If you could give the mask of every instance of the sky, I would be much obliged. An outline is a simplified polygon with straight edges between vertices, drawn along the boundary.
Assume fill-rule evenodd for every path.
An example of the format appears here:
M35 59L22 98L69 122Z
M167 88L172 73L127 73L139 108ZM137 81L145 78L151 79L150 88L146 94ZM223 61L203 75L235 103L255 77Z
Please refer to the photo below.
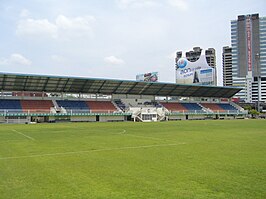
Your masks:
M0 0L0 72L52 75L134 80L137 74L145 73L154 71L159 72L159 82L175 82L175 51L187 51L196 46L206 49L211 47L216 49L218 80L218 85L222 85L222 47L230 44L230 21L237 19L237 15L258 13L262 16L266 16L266 0L130 0L6 0Z

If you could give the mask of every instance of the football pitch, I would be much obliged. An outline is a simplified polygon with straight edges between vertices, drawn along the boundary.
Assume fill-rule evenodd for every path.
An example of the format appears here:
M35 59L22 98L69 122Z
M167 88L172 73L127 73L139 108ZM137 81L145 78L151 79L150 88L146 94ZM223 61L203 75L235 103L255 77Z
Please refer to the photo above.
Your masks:
M159 199L198 198L206 199L223 198L246 199L266 198L266 120L226 120L215 121L208 120L204 121L186 121L147 123L119 122L109 123L70 123L21 125L17 124L0 124L0 198L6 199L15 198L35 199L40 198L60 198L122 199L130 198L139 199L157 198Z

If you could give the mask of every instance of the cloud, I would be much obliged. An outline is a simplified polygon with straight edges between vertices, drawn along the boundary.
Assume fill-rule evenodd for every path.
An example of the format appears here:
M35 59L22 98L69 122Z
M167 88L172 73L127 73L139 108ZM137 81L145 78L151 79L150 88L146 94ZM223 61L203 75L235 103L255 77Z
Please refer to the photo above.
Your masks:
M9 58L4 58L0 59L0 65L11 66L18 65L29 66L33 63L28 59L23 56L23 55L16 53L12 54L11 54Z
M124 60L118 58L114 56L107 56L109 57L105 57L104 60L106 63L116 65L120 65L125 63Z
M116 0L117 6L121 9L126 9L132 7L149 7L158 5L159 3L155 2L157 1L151 0Z
M17 36L18 35L25 36L29 35L30 36L45 36L55 38L57 37L57 27L56 25L51 23L46 19L41 19L37 20L29 18L24 20L19 21L16 31Z
M69 18L63 15L59 15L56 19L55 23L58 31L58 35L68 37L68 38L73 37L92 36L92 29L91 25L96 21L94 16L85 16L81 17Z
M168 0L169 5L170 5L179 9L180 10L184 11L188 10L188 6L189 8L188 3L186 0Z
M92 16L86 16L70 18L63 15L58 15L54 22L52 22L47 19L33 19L31 18L21 19L18 23L16 31L16 34L20 36L34 36L39 37L41 36L56 39L66 39L79 37L86 36L92 36L92 23L94 23L96 19Z

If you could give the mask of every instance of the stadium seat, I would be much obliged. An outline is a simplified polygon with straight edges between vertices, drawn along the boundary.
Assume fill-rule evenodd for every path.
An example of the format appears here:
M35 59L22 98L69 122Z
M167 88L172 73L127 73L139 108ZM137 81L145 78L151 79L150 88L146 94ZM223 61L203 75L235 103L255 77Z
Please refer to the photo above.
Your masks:
M0 99L0 111L3 112L5 111L10 112L22 112L22 108L21 105L20 100L16 100L4 99Z
M234 111L238 111L238 109L233 106L232 105L227 103L228 104L224 103L201 103L201 105L215 112L223 112Z
M57 103L59 107L62 107L66 109L68 113L69 112L77 113L82 112L89 112L89 108L86 102L85 101L69 100L56 100Z
M44 113L48 113L50 112L50 108L54 106L52 101L50 100L20 100L21 106L23 110L23 112L28 112Z
M86 102L88 106L89 107L91 112L96 113L112 113L116 111L117 111L116 107L113 105L111 101L88 101Z

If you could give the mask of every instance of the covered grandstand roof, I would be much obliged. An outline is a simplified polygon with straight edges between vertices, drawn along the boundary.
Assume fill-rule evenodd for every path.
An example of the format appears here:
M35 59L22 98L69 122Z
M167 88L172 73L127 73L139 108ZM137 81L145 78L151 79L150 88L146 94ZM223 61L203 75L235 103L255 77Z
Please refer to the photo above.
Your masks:
M125 80L106 79L78 77L56 76L26 74L0 73L0 91L19 91L42 92L86 93L108 94L126 94L145 95L168 96L198 97L208 97L229 98L231 97L241 90L241 88L231 87L204 86L196 85L189 85L170 83L148 82L144 82Z

